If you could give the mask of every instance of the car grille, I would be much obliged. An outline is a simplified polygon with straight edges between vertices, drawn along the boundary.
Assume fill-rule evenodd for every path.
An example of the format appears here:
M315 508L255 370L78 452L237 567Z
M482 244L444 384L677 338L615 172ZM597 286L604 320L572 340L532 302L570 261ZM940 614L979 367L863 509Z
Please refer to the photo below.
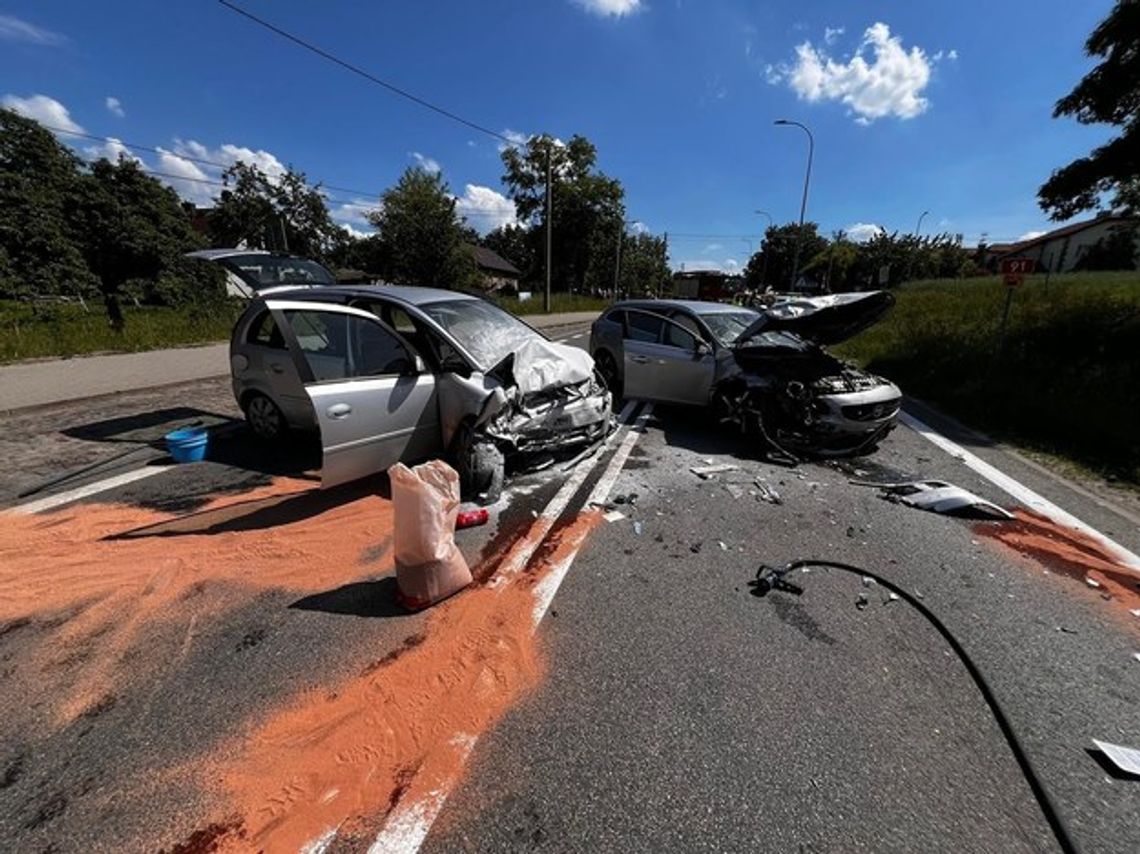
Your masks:
M851 420L863 422L875 421L893 416L899 410L900 398L875 403L856 405L842 406L842 412L845 417Z

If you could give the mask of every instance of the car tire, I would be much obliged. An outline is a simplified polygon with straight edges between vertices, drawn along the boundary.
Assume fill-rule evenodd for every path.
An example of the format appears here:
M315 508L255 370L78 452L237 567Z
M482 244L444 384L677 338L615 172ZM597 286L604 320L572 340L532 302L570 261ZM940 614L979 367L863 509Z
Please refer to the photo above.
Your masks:
M595 365L607 388L611 392L615 405L623 398L621 380L619 376L616 363L612 355L607 350L599 350L595 355Z
M256 436L267 441L277 441L283 438L289 428L282 412L275 402L265 394L256 392L247 396L244 402L243 409L249 427Z
M476 436L471 419L466 419L458 428L453 439L450 453L455 469L459 475L461 498L483 504L490 504L498 501L501 495L505 471L505 460L501 451L491 442Z

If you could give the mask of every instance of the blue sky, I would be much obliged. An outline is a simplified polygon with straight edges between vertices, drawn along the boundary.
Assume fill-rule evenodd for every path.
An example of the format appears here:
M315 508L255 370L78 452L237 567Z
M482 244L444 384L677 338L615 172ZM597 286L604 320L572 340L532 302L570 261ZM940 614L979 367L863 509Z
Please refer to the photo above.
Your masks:
M910 231L925 209L924 228L1004 241L1051 227L1035 203L1036 189L1051 171L1111 136L1111 129L1051 118L1052 105L1093 65L1081 52L1084 39L1111 7L1111 0L1026 0L935 2L759 2L752 0L502 0L362 3L345 1L237 0L244 8L474 122L505 134L585 135L598 146L600 167L625 185L628 215L655 233L669 232L673 266L734 268L758 245L763 208L779 223L798 217L807 135L772 122L783 116L810 126L816 143L808 216L826 231L873 226ZM345 224L365 230L362 213L412 163L441 169L471 223L482 230L509 219L514 210L503 197L498 142L397 97L283 40L213 1L0 2L0 101L53 124L162 149L161 153L133 150L149 168L199 181L168 180L185 196L205 204L220 170L185 157L226 162L242 156L273 170L287 163L330 185L361 192L331 191L333 213ZM85 155L119 151L121 147L61 136Z

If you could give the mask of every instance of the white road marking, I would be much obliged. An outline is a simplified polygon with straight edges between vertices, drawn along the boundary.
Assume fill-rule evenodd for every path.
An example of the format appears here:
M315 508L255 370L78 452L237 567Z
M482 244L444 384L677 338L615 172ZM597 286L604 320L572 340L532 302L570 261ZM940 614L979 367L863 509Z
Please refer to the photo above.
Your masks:
M458 780L459 772L474 749L479 736L463 734L451 743L460 761L450 765L456 773L442 781L429 793L408 803L399 802L373 843L368 850L369 854L417 854ZM532 526L530 532L508 556L496 573L495 583L500 583L505 574L517 574L531 558L588 474L596 468L596 464L581 466L552 499ZM635 443L643 431L645 422L652 410L652 404L647 403L635 423L631 426L600 480L590 494L589 501L604 503ZM536 606L533 613L532 632L536 631L577 553L576 549L560 561L536 587ZM621 423L627 423L635 404L631 401L626 404L618 418Z
M97 494L101 492L157 475L175 467L174 465L153 465L123 473L79 487L75 489L16 506L11 508L11 512L22 514L35 514Z
M1078 531L1099 543L1106 551L1116 556L1119 561L1130 569L1140 572L1140 557L1021 483L937 432L920 420L905 412L900 412L898 420L964 464L1027 507L1059 524Z

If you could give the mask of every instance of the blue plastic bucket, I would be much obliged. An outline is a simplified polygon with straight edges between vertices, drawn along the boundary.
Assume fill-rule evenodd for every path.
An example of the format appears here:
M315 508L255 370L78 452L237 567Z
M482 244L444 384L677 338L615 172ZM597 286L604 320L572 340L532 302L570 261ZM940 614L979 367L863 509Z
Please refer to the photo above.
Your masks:
M208 433L206 429L201 427L188 427L170 432L164 437L168 451L177 463L184 463L201 461L205 458L208 440Z

